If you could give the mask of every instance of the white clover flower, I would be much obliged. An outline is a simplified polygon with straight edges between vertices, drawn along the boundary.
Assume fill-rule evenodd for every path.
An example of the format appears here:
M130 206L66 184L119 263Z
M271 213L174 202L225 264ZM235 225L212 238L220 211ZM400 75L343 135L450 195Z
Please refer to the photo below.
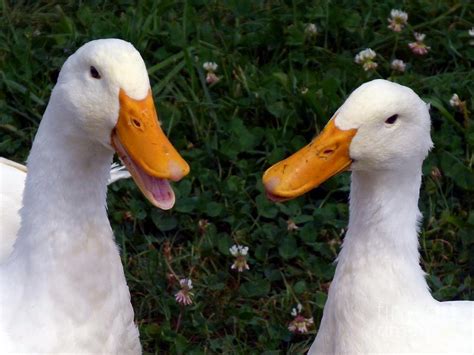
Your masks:
M240 246L236 245L233 245L230 249L229 247L229 252L232 254L230 255L237 256L237 254L239 249L238 247Z
M414 35L416 42L412 42L408 44L409 48L411 49L413 53L419 55L423 55L427 54L430 49L430 47L428 46L423 42L426 36L425 34L415 32Z
M408 18L408 14L405 12L400 10L394 9L392 9L390 14L390 18L387 19L389 22L388 28L392 29L395 32L400 32L407 23Z
M184 278L179 281L182 288L186 288L185 287L189 290L193 289L192 280L188 278Z
M215 62L205 62L203 65L204 70L205 70L209 72L215 72L217 70L218 66Z
M398 59L394 59L391 63L391 68L394 70L402 73L405 72L406 68L406 63L402 60Z
M247 255L249 248L246 246L236 245L234 245L230 248L229 249L230 253L234 256L245 255L243 256Z
M376 57L376 53L372 49L368 48L364 50L363 50L357 54L355 58L355 62L359 64L363 63L363 61L367 60L371 60L375 58Z
M249 248L246 246L237 245L233 245L229 250L230 254L235 257L234 263L231 265L231 269L237 269L238 272L242 272L245 270L249 270L249 266L247 263L247 256Z
M299 333L303 334L308 332L308 328L314 323L313 317L307 318L304 317L301 313L303 309L302 305L299 302L296 307L297 308L292 308L291 315L295 318L289 323L288 330L294 333Z
M462 104L462 102L459 97L456 93L454 93L451 98L449 102L452 107L457 108L461 106Z
M372 60L376 57L376 53L372 49L368 48L364 50L363 50L356 55L355 58L355 62L362 65L365 71L372 70L370 69L375 69L378 65L377 63Z
M318 32L317 26L313 23L309 23L308 25L307 23L305 30L305 34L309 36L316 36Z
M193 289L192 280L188 278L184 278L179 281L181 288L182 289L175 294L175 301L183 305L191 305L192 303L192 299L193 293L189 290Z
M287 230L289 231L298 230L299 228L294 222L292 219L288 219L287 222Z
M206 76L206 82L210 85L216 83L220 80L218 76L215 73L216 69L217 71L218 65L214 62L205 62L203 65L204 70L206 70L207 71Z
M299 314L300 314L303 308L301 304L299 302L296 307L297 308L292 308L291 314L294 318L295 317Z
M218 82L220 80L214 72L208 72L206 76L206 81L208 84L212 84Z
M307 318L302 317L304 316L298 315L289 325L288 327L289 331L290 331L294 333L299 333L303 334L308 332L308 328L314 323L313 317Z
M209 221L206 219L200 219L198 222L198 227L201 233L204 233L207 229L209 226Z
M454 93L449 101L451 106L456 109L460 112L466 117L468 115L467 104L466 106L466 101L462 101L456 93Z
M308 327L310 327L314 322L313 317L307 318L304 317L301 313L303 308L301 304L299 302L296 308L292 308L291 315L295 318L289 323L288 330L294 333L299 333L303 334L308 332Z
M442 174L438 167L434 166L432 169L430 174L432 178L436 181L438 181L442 178Z
M424 41L424 40L426 36L426 34L415 32L414 35L415 39L420 42Z

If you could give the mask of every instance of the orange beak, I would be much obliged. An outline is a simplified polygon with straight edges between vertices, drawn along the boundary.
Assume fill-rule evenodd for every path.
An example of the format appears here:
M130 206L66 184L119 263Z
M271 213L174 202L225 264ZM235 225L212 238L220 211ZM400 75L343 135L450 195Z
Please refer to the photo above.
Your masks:
M124 163L142 192L154 206L164 209L170 209L174 205L175 197L168 180L178 181L189 173L190 167L169 141L161 128L156 112L151 90L143 100L133 100L121 89L119 95L120 108L118 121L112 132L111 139L112 144L122 161Z
M295 198L316 187L331 177L343 171L348 169L352 161L349 154L349 149L352 139L357 132L357 129L341 130L335 126L335 118L332 118L324 129L312 142L284 160L281 161L271 167L264 173L263 182L269 198L274 201L281 201Z

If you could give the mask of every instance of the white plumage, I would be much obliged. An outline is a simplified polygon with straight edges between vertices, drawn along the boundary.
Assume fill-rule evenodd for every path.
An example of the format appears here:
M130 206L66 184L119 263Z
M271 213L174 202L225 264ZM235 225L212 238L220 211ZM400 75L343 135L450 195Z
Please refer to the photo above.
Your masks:
M2 174L2 186L8 185L9 193L1 195L11 203L10 213L21 207L18 198L24 188L20 230L17 239L13 225L9 236L1 235L1 243L7 245L16 238L13 250L0 264L0 353L141 354L138 330L134 322L134 315L120 257L106 213L106 190L114 149L120 149L120 156L130 170L134 179L153 204L170 208L174 202L174 195L167 180L171 178L177 182L190 169L166 139L157 121L146 68L140 55L130 43L115 39L90 41L72 55L64 64L35 138L28 160L28 174L19 166L8 166L9 174Z
M22 205L22 198L26 173L26 167L6 159L0 157L0 263L11 253L17 234L20 224L19 210Z
M384 80L373 80L355 90L331 120L341 138L332 145L325 145L331 137L313 141L313 148L321 159L318 163L321 170L330 164L345 140L349 147L347 158L351 171L350 216L348 229L337 263L335 275L330 287L321 324L309 354L474 354L474 302L465 301L451 302L437 302L431 295L420 264L418 246L418 226L421 216L418 205L422 163L431 148L429 107L409 88ZM304 171L311 161L297 163L289 158L268 170L264 179L271 198L276 199L295 197L304 192L295 181L300 180L303 185L313 179L312 188L326 179L312 178L314 172ZM295 179L303 170L309 178ZM288 173L281 173L282 163ZM353 139L348 132L354 130ZM305 185L305 192L312 187Z
M2 157L0 157L0 263L9 256L13 249L13 245L20 227L20 216L19 212L22 204L23 193L27 170L26 166ZM111 167L108 185L120 179L125 179L130 177L129 172L124 167L114 163Z

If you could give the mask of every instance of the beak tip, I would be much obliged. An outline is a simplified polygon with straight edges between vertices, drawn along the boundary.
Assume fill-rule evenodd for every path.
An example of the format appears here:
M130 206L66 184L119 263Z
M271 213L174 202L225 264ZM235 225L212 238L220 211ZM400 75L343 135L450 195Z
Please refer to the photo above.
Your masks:
M265 190L269 193L273 193L277 187L280 183L280 178L277 176L271 176L268 174L268 170L266 171L264 175L262 181L263 179L263 184L265 188Z
M185 166L184 164L183 171L183 177L188 175L190 172L190 167L188 163L186 162L184 162Z
M178 162L172 161L169 162L170 180L176 182L180 180L190 173L190 169L189 164L185 161L183 160Z

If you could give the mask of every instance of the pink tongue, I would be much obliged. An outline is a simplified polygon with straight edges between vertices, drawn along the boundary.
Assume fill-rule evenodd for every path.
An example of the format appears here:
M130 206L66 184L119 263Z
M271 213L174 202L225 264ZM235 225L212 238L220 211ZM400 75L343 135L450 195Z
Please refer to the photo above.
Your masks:
M159 201L163 200L164 201L169 200L172 198L173 194L169 183L167 180L155 178L153 181L151 188L151 191L155 199L159 200Z
M134 162L129 156L127 152L120 142L121 141L114 134L112 138L114 145L122 161L127 167L132 174L132 175L135 180L136 175L139 175L139 180L137 182L142 190L149 199L151 198L155 201L149 201L158 207L165 210L171 209L174 205L175 201L175 195L168 181L168 180L155 177L149 175ZM143 187L142 185L139 181L143 182Z
M287 200L286 198L285 200L285 198L274 195L267 191L266 192L266 196L270 201L275 202L281 202Z
M155 199L158 203L161 208L165 209L169 209L173 207L175 200L174 192L173 191L168 180L164 179L155 178L151 178L152 182L150 185L150 191Z
M150 192L160 208L164 209L168 209L172 208L175 202L175 196L173 191L168 180L159 178L152 177L145 173L141 173L142 177L144 180L145 185L147 190Z

